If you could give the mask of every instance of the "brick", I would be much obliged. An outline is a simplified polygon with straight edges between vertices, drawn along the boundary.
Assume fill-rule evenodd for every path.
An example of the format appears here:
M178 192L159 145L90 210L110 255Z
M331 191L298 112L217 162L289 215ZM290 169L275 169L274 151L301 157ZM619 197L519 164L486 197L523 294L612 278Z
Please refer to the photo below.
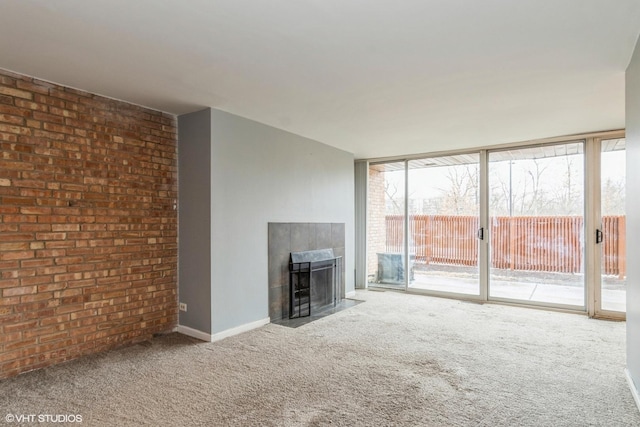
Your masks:
M44 129L51 132L55 132L67 134L73 134L74 132L73 128L69 126L59 125L45 122L43 125Z
M17 218L20 217L16 215L12 215L10 214L15 214L19 212L19 208L14 206L1 206L0 204L0 214L4 214L4 221L7 222L15 222L8 219L11 218Z
M30 259L28 260L24 260L20 262L22 268L27 268L40 267L53 265L53 260L51 259Z
M20 209L20 213L24 215L49 215L51 212L51 208L46 207L42 207L31 206L27 207L21 207Z
M46 306L49 307L53 297L53 293L49 292L50 293L37 293L20 296L20 304L26 304L44 302L48 305ZM28 312L23 315L26 317L32 318L33 312ZM55 313L51 309L51 314ZM44 307L38 307L39 310Z
M70 312L71 320L75 320L87 317L91 317L96 315L96 310L92 308L91 308L83 310L71 313Z
M37 287L35 286L24 286L26 287L7 288L2 290L2 297L20 296L18 295L32 294L37 292Z
M4 169L3 173L9 170L16 170L20 171L29 170L33 170L34 168L33 164L22 162L16 161L12 161L0 160L0 168ZM0 133L2 130L0 124Z
M5 333L9 334L10 333L14 332L23 331L27 329L31 329L37 326L38 325L38 321L31 321L29 322L16 323L9 325L5 325L4 328Z
M82 310L84 307L82 303L80 304L68 304L59 306L56 310L57 315L58 314L62 314L69 313Z
M52 230L53 232L74 231L79 231L80 229L80 225L78 224L55 224L53 225L52 226Z
M69 313L64 315L54 316L52 317L44 318L40 320L40 326L46 326L54 324L64 323L70 321L70 317Z
M21 224L19 228L21 232L28 232L47 231L51 230L51 225L47 224ZM23 221L31 220L31 222L36 222L41 218L39 217L28 218L22 215Z
M16 287L20 285L20 281L16 278L12 279L0 280L0 289L5 288L7 288Z
M61 332L54 334L42 336L40 336L39 341L41 343L45 343L49 342L63 339L68 337L70 332L66 331L65 332Z
M26 126L30 128L40 129L42 126L41 122L35 120L27 119L26 120Z
M32 277L36 275L36 270L32 269L17 269L13 271L4 271L0 272L0 277L5 278L15 278L28 277Z
M65 103L64 101L60 99L54 98L44 95L39 94L35 94L34 96L34 100L37 104L45 106L50 106L48 105L54 106L59 108L63 108L65 107ZM48 111L48 108L47 110L44 111Z
M15 296L17 297L6 297L0 298L0 306L14 306L19 303L19 297Z
M44 284L51 283L53 280L52 276L33 276L35 277L30 277L22 278L21 281L21 286L43 285Z
M57 257L59 258L55 258L55 262L57 265L76 264L83 262L83 257Z
M2 124L2 122L0 122L0 132L3 132L21 135L31 135L32 133L31 129L26 127L16 125L8 124Z
M25 123L25 119L21 116L15 116L7 114L0 114L0 123L14 124L18 125L22 125Z
M37 274L42 275L52 275L59 274L67 272L68 268L67 266L59 266L55 265L57 266L50 266L42 267L37 269Z
M83 275L80 271L76 273L75 273L58 274L54 276L54 282L65 282L74 280L78 280L82 279Z
M28 339L45 335L50 335L60 331L66 329L66 325L63 324L59 325L54 325L46 327L41 327L28 330L24 331L23 333L24 339ZM39 353L35 348L33 354Z
M48 107L47 106L40 103L34 102L28 100L20 99L15 99L14 102L17 107L29 109L31 110L48 111Z
M39 240L62 240L66 239L66 233L56 233L50 232L52 233L36 233L36 239Z
M10 340L11 348L0 342L0 378L149 337L155 332L170 330L177 322L177 212L171 208L177 194L176 117L0 70L0 213L0 335Z
M49 109L50 113L56 115L61 116L67 118L76 118L78 117L78 113L76 112L51 106Z
M0 261L0 270L7 269L16 269L20 267L20 261L14 260L10 260L6 261Z
M57 298L63 298L66 302L68 297L76 297L84 295L84 293L83 289L79 289L78 288L74 289L66 289L62 291L58 292L55 293ZM77 298L78 301L83 301L87 299L88 298Z
M50 198L52 193L48 190L43 189L39 189L21 188L20 191L20 196L25 197L29 197L38 199L36 204L44 204L45 200L41 200L44 198ZM24 176L25 172L20 173ZM45 177L44 180L48 180Z
M48 94L49 89L55 85L43 81L35 80L31 81L17 80L17 86L19 89L23 89L31 92L35 92L43 94Z
M33 113L33 118L40 121L53 123L56 124L64 124L64 118L57 115L45 113L37 111ZM56 108L57 111L61 110Z
M64 289L65 289L66 285L67 284L61 283L54 283L52 284L45 284L38 286L38 293L48 292L53 291Z
M5 205L13 205L26 206L35 205L35 200L31 198L21 197L2 197L2 203Z
M49 94L50 96L74 102L78 102L81 96L93 96L88 93L79 94L75 94L67 88L63 89L58 87L50 88Z
M13 186L18 187L23 187L36 188L43 189L46 187L46 183L38 180L32 180L25 179L21 180L14 180L13 182Z
M43 301L37 302L21 303L13 307L16 313L20 313L24 316L24 313L30 313L36 311L42 310L48 308L50 303L47 301L43 302ZM18 297L23 298L24 296Z
M0 86L0 94L6 95L14 97L22 98L30 100L33 99L33 95L30 91L21 90L13 88Z
M8 351L4 353L0 353L0 363L5 362L8 360L15 360L19 358L20 356L20 352L21 351L18 350L14 351Z
M31 233L11 233L7 232L10 230L5 230L5 232L2 236L2 240L5 242L16 241L28 241L32 240L33 236ZM1 246L3 244L1 243L0 243ZM17 227L16 230L17 232Z
M16 251L29 249L29 243L27 242L21 242L1 243L0 241L0 251Z
M4 252L0 252L0 260L4 261L9 260L17 260L33 258L34 256L34 251L28 250L30 251L24 251Z

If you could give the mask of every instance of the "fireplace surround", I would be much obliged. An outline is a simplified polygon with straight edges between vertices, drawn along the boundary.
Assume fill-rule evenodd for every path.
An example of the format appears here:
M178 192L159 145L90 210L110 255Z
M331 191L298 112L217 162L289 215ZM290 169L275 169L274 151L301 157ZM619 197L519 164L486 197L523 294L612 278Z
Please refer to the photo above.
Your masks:
M298 252L325 249L331 249L336 257L341 257L344 261L345 249L345 223L268 223L268 273L269 315L272 321L289 318L290 303L289 292L289 277L290 257L292 252ZM345 297L344 280L344 268L345 262L341 262L338 273L340 275L336 292L338 302Z

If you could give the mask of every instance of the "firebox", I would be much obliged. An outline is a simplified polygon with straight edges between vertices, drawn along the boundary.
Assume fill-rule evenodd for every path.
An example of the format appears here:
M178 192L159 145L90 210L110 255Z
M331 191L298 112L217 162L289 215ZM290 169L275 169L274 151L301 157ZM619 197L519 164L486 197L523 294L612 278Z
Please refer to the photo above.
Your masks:
M289 290L290 294L289 303L289 318L294 318L310 316L312 310L319 310L326 306L331 305L335 306L339 298L338 293L340 286L342 257L334 255L333 249L314 250L290 253L289 272Z

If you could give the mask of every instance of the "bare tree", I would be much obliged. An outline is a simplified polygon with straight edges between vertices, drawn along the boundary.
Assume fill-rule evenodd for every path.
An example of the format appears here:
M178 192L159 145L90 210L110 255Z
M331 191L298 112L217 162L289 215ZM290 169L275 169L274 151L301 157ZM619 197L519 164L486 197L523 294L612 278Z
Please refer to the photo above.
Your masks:
M613 180L609 178L603 183L601 192L602 206L602 211L604 215L625 215L625 184L623 180Z
M522 202L520 212L520 214L535 215L540 214L542 210L546 207L547 201L544 197L544 192L542 189L541 181L544 173L548 167L548 164L543 166L538 159L532 159L533 166L526 171L527 175L527 179L521 196ZM531 184L529 189L527 184Z
M393 210L392 214L396 214L396 215L404 213L404 198L398 197L398 193L399 189L396 183L385 180L384 187L386 198L391 204Z
M473 165L461 165L447 168L447 172L448 188L441 188L442 198L442 206L444 213L455 215L476 215L478 210L478 193L479 189L478 185L479 177L478 168Z
M558 215L581 215L583 211L583 199L582 184L579 175L579 171L574 162L576 159L571 156L565 156L564 161L564 168L561 185L557 186L550 200L549 214Z

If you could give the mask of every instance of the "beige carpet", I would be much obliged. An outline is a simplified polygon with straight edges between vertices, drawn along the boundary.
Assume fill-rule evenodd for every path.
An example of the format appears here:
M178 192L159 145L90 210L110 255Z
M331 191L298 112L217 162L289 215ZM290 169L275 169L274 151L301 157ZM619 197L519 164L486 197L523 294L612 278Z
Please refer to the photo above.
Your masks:
M80 414L85 426L147 425L160 426L322 426L326 425L411 426L640 426L640 415L627 386L623 371L625 364L624 323L591 320L583 316L495 305L484 305L389 292L358 291L357 298L367 302L295 329L274 324L215 343L204 343L173 333L150 342L38 371L0 382L0 407L4 414Z

